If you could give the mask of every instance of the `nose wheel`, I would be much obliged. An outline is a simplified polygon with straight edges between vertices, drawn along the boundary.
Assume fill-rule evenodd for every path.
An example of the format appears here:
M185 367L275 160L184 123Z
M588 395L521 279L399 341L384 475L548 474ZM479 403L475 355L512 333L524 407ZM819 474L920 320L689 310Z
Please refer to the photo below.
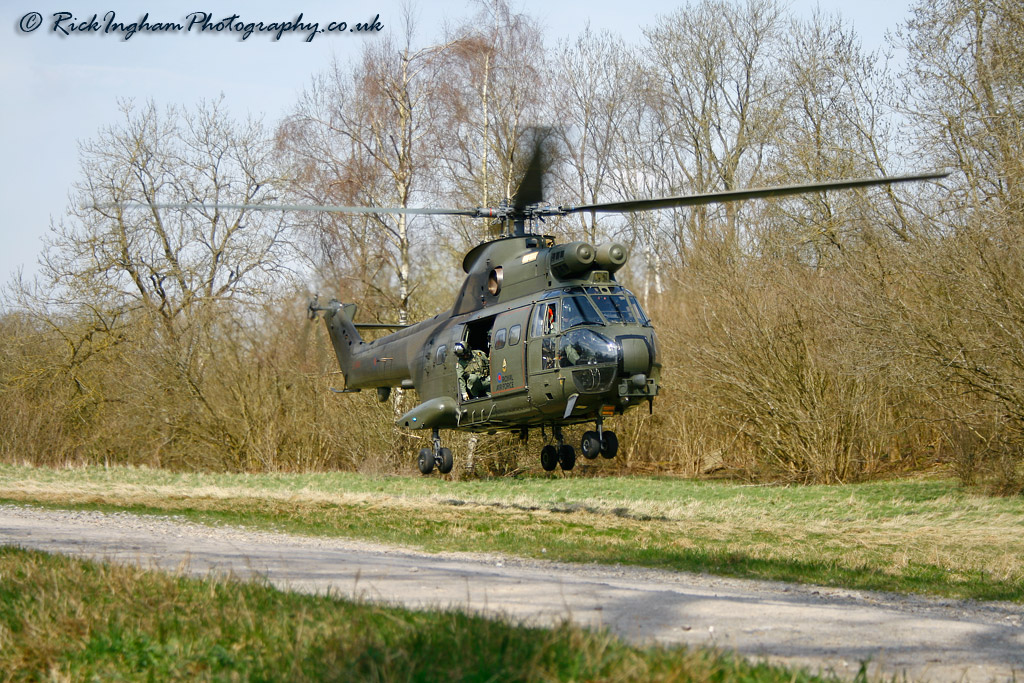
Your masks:
M601 442L601 449L600 453L604 458L609 459L613 458L617 455L619 444L616 434L613 432L609 431L604 433Z
M432 448L423 448L419 451L418 460L418 467L420 472L425 475L429 475L436 467L439 473L446 474L450 472L453 467L453 454L451 449L442 447L439 435L439 431L435 429L432 436Z
M584 433L581 442L581 453L588 459L594 459L599 455L607 459L614 458L618 451L619 445L618 439L614 432L608 431L604 431L600 422L597 423L597 431L588 431Z
M560 466L564 472L572 470L575 465L576 459L576 455L574 447L564 443L562 431L560 425L555 425L554 430L555 439L558 443L557 446L550 444L544 446L541 451L541 462L542 468L546 471L553 471L556 467Z

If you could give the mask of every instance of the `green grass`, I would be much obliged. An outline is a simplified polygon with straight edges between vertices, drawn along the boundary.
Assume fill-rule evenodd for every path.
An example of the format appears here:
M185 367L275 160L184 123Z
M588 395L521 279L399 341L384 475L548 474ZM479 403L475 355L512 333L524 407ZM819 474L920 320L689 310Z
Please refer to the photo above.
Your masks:
M0 680L184 680L535 681L542 680L801 681L820 680L803 671L758 664L708 650L632 647L604 632L592 632L566 624L552 630L525 628L454 612L419 612L368 605L328 597L283 593L265 584L219 579L191 579L129 567L107 565L0 546Z
M847 486L768 487L655 478L529 478L458 482L431 477L375 477L338 473L292 475L185 474L130 468L42 469L0 465L0 499L38 504L132 510L141 513L172 513L208 523L238 524L298 533L377 540L437 550L489 551L575 562L617 563L856 588L928 593L944 596L1024 601L1024 499L977 496L948 481L893 481Z

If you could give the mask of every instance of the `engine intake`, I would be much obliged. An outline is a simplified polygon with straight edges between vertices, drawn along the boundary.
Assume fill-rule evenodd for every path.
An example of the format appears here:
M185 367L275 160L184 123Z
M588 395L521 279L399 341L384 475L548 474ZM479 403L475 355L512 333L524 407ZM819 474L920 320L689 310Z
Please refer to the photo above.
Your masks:
M620 243L614 242L611 242L600 245L596 250L595 261L598 267L607 271L613 273L622 267L628 259L629 252L628 247Z
M591 244L584 242L573 242L554 247L550 253L550 265L551 271L556 277L563 279L575 274L583 273L592 267L595 261L596 251Z

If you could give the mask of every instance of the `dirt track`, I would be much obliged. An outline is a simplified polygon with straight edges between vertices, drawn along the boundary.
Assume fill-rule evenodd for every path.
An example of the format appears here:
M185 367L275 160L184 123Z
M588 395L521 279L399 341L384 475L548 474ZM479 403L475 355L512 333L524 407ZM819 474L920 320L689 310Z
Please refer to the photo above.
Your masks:
M550 623L567 618L585 625L606 626L629 641L710 645L736 650L750 657L803 665L852 678L865 660L872 674L905 674L913 681L1005 680L1024 674L1024 609L1021 605L955 601L712 577L614 566L573 565L468 553L433 554L355 541L301 537L228 528L213 528L171 519L72 511L51 511L0 505L0 543L168 569L184 568L196 574L212 571L263 575L279 587L312 592L325 592L406 605L470 609L532 623Z

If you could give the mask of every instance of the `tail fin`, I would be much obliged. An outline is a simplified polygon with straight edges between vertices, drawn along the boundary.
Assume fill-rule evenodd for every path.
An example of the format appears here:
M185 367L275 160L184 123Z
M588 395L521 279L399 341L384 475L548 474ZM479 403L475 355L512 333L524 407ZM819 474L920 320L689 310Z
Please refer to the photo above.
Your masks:
M318 299L314 298L310 303L308 310L311 318L315 318L317 312L322 312L333 347L341 370L347 381L350 373L353 353L364 342L352 321L356 308L354 304L345 304L333 299L324 307L318 306Z

